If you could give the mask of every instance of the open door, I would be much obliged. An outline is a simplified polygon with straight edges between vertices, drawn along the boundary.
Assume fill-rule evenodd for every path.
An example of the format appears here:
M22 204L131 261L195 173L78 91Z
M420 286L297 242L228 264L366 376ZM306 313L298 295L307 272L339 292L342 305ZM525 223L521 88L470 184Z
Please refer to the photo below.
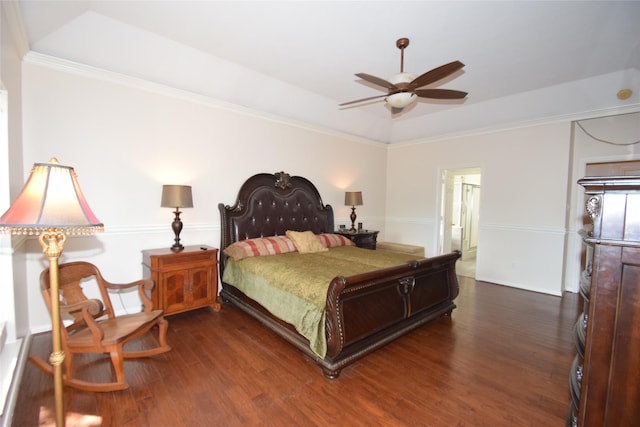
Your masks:
M479 217L480 184L462 183L461 187L460 204L460 218L461 230L460 234L462 257L463 260L476 259L478 237Z
M478 245L478 233L480 212L481 170L477 168L466 168L464 169L448 169L442 171L441 180L441 209L439 229L439 253L443 254L456 250L462 251L462 257L456 268L459 274L475 278L475 264Z

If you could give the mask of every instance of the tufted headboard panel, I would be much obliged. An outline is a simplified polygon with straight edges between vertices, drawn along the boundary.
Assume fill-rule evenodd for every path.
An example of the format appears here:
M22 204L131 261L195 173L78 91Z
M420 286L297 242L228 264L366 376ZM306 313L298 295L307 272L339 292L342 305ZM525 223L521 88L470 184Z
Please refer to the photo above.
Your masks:
M237 241L254 238L278 235L284 235L287 230L302 231L310 230L317 234L333 232L334 228L333 208L329 205L324 205L317 188L306 178L280 172L273 174L258 174L251 177L241 186L234 206L219 204L221 223L221 251L228 246ZM220 259L220 268L221 278L227 258L225 254L221 252Z

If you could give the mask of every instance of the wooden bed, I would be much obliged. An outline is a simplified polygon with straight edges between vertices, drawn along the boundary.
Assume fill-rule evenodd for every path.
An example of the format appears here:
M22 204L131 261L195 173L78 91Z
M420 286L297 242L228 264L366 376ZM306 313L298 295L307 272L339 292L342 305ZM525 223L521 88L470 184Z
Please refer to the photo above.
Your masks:
M443 315L449 315L455 307L453 301L458 294L458 283L455 271L455 262L461 256L458 251L446 255L410 261L397 266L345 277L337 276L328 284L325 311L326 356L322 358L310 349L309 341L296 331L293 326L275 317L257 302L251 299L238 289L222 280L221 298L223 302L232 304L258 320L292 344L320 365L325 376L332 379L338 377L342 368L429 321ZM284 235L287 230L310 231L317 234L334 232L334 215L330 205L324 205L316 187L307 179L280 172L273 174L262 173L252 176L241 186L235 203L231 206L220 203L221 229L220 277L224 277L224 270L230 258L222 251L233 243L241 240Z

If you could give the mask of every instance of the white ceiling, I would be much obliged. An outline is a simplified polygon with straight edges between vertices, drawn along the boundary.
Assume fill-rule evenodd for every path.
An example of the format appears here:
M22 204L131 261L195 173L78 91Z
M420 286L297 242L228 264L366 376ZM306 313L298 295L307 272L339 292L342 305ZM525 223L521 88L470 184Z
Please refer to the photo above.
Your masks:
M640 105L640 2L636 1L512 1L508 2L456 1L158 1L21 1L18 6L32 51L156 82L280 117L344 132L387 143L412 141L582 113L588 116ZM392 114L382 100L350 108L339 108L338 103L385 93L354 76L358 71L386 78L400 71L400 53L394 42L401 36L412 40L405 52L405 70L418 74L456 59L466 64L464 72L435 86L470 92L464 103L421 100L400 114ZM631 88L634 96L623 102L616 97L618 89Z

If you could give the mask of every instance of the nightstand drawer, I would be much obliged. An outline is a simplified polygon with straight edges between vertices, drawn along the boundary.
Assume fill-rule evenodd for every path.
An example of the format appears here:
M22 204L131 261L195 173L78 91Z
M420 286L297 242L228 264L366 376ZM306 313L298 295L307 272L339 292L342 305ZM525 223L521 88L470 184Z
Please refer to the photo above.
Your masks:
M376 236L374 234L370 234L358 238L359 245L362 246L372 246L372 244L375 248L376 242Z
M185 265L190 265L194 263L202 264L211 263L217 263L217 250L207 249L209 250L200 250L197 252L190 252L181 257L180 254L173 254L169 256L158 256L157 263L157 268L166 269L180 269L185 267Z

